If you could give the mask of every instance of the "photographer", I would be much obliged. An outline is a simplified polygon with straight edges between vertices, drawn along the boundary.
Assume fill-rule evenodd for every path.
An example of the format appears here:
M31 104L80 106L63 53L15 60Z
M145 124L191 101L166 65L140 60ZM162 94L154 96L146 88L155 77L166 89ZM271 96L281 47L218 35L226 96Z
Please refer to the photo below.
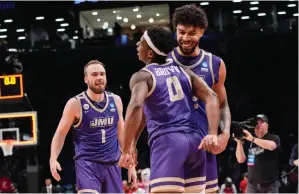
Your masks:
M255 138L248 130L243 130L244 135L241 139L233 138L237 142L236 155L237 161L240 163L244 163L246 160L246 156L244 152L243 144L242 140L247 140L249 144L247 165L248 167L248 184L247 188L246 193L278 193L279 186L278 175L278 157L280 144L280 140L278 136L269 133L268 130L269 126L268 123L268 119L265 115L261 114L255 117Z

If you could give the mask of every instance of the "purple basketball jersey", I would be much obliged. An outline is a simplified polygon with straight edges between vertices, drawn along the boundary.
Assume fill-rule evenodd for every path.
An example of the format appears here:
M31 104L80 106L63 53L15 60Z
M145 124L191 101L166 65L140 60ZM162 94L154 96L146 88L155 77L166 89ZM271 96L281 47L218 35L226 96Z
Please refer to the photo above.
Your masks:
M195 74L204 79L207 84L212 88L214 84L218 82L219 76L219 70L221 62L220 58L212 54L201 49L199 55L194 57L184 56L180 55L178 52L177 48L176 48L169 54L168 58L171 58L177 65L191 69ZM205 108L205 103L199 100L194 96L193 99L194 103L194 107L200 115L200 119L196 119L198 120L200 126L203 130L204 135L207 134L208 127L208 123Z
M80 101L80 119L78 123L74 125L73 136L73 141L75 149L75 155L74 160L82 159L94 162L105 163L115 163L119 160L120 152L117 134L117 125L119 117L114 98L112 93L104 92L105 96L102 108L94 102L87 96L86 92L83 92L75 97Z
M176 48L169 54L168 58L172 59L177 65L189 68L197 75L204 79L207 84L212 88L214 84L218 82L219 76L219 70L221 62L221 58L214 55L201 49L200 54L194 57L189 57L183 56L179 54L177 48ZM212 154L207 152L206 155L206 192L214 192L218 190L218 180L217 165L216 156ZM199 100L195 97L193 97L194 107L197 111L198 115L196 120L199 128L199 133L204 137L208 132L208 122L205 109L205 103Z
M177 65L170 59L166 64L161 65L155 64L150 64L141 70L151 73L153 80L153 86L148 96L145 101L144 112L146 120L148 133L149 133L149 145L151 145L153 139L165 133L178 132L188 132L196 129L196 124L192 99L192 89L190 77L187 74L183 69Z

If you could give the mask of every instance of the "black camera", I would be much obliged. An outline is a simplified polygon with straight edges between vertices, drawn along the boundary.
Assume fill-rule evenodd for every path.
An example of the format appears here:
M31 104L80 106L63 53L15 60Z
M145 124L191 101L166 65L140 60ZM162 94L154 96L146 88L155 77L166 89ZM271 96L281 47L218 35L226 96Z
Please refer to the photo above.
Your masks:
M245 129L249 131L252 135L254 133L254 129L256 125L256 118L251 118L241 122L233 121L232 121L231 125L233 136L233 138L241 139L246 136L243 131L243 129Z

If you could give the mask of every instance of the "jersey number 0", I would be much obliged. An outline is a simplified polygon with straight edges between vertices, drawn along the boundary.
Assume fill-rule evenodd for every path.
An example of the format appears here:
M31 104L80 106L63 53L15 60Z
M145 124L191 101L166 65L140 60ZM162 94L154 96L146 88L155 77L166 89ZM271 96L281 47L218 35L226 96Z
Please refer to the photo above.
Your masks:
M167 86L170 99L171 102L174 102L180 100L184 98L184 94L182 88L182 87L177 77L176 76L172 76L172 77L166 79Z

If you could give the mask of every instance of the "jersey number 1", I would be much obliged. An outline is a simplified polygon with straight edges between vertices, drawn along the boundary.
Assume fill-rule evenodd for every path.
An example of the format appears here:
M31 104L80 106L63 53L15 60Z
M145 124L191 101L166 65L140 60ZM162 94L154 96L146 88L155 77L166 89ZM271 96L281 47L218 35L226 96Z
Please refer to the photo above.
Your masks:
M182 87L177 77L176 76L172 76L172 77L166 79L167 86L169 94L170 100L172 102L180 100L184 98L184 94L182 88Z
M106 143L106 134L105 129L101 129L102 137L102 142L103 144Z

